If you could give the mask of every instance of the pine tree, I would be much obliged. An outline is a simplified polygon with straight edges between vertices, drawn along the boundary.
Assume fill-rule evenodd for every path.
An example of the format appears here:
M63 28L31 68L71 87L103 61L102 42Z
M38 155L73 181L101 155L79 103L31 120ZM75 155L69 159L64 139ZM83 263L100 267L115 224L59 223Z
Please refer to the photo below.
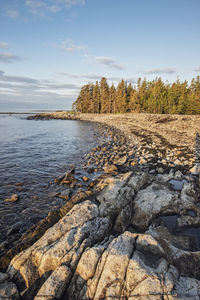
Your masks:
M116 111L120 113L126 113L127 111L128 106L127 105L127 97L126 84L123 79L122 80L118 85L117 89L116 104Z
M100 91L101 107L101 113L108 113L109 111L109 87L107 83L107 80L104 76L101 80L100 85Z

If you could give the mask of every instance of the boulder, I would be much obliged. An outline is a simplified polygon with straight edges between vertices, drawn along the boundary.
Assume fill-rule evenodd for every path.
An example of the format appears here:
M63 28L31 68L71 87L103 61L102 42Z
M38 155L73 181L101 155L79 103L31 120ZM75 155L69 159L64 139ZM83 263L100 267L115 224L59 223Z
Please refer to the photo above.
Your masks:
M49 276L59 277L59 267L63 265L67 265L69 269L73 272L82 254L87 247L92 245L101 240L107 235L111 223L107 217L103 218L100 217L98 207L90 201L86 201L76 205L70 210L68 214L52 227L34 244L31 247L15 256L9 265L8 272L10 278L18 282L19 289L22 294L24 294L25 299L29 299L38 293L40 288L45 291L49 283L53 281L52 279L45 283ZM58 283L55 287L55 292L64 289L63 284ZM66 269L64 277L70 279ZM52 272L57 269L58 271L53 276Z
M171 191L165 184L161 183L154 182L145 189L139 191L134 200L133 209L134 212L132 218L132 224L140 230L144 230L147 229L151 222L154 218L160 215L167 215L174 214L178 212L178 192Z
M73 277L66 291L69 300L88 299L135 299L139 297L141 299L180 299L177 297L191 297L199 297L199 293L200 281L190 277L180 276L179 272L175 266L169 264L164 257L164 250L154 238L148 235L138 234L133 234L129 232L124 233L113 239L107 245L95 246L86 250L80 259Z

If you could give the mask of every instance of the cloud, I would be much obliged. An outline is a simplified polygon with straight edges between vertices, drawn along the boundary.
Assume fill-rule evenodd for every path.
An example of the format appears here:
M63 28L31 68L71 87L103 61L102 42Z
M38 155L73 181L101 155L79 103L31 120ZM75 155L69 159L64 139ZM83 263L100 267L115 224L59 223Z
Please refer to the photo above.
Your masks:
M70 52L82 51L86 49L88 47L85 45L76 45L72 39L69 39L62 41L60 45L59 44L59 48L63 50L63 51Z
M57 2L61 3L67 8L72 8L70 7L75 6L77 5L82 6L86 4L86 1L84 0L57 0Z
M56 5L51 5L53 6L49 6L48 5L47 10L53 13L57 13L57 12L61 11L61 7L60 7Z
M19 16L19 11L13 8L6 8L5 14L10 18L15 19Z
M73 74L62 72L63 73L59 73L59 75L64 76L66 76L70 78L76 79L80 79L95 80L99 80L103 77L102 76L95 74Z
M17 76L6 75L4 71L0 70L0 90L1 92L5 92L5 88L8 94L10 90L11 95L12 94L18 95L20 94L23 98L25 94L26 95L42 95L45 93L55 94L58 96L64 96L70 94L76 94L80 90L80 86L73 84L68 84L60 82L56 82L49 80L41 80L29 77Z
M11 53L0 53L0 62L7 63L15 62L16 61L20 61L21 59L20 57Z
M193 70L196 72L200 72L200 67L198 67Z
M120 71L125 69L124 67L118 64L117 64L115 59L111 57L99 56L97 56L93 58L96 63L97 61L97 63L105 65L113 69L119 70Z
M4 42L0 42L0 48L3 49L8 49L9 47L8 48L8 43Z
M172 74L176 73L176 70L172 68L163 68L159 69L156 68L154 69L143 71L139 72L141 73L149 75L152 74Z
M77 6L77 5L81 6L85 5L85 0L44 0L46 1L38 0L26 0L25 3L25 4L28 8L30 13L38 16L43 17L49 12L54 14L60 12L60 11L65 9L69 9L73 6Z
M102 77L104 77L103 75L95 74L74 74L62 72L63 73L59 73L59 75L64 76L66 76L73 79L80 79L96 81L96 80L100 81ZM124 78L123 78L126 82L135 83L137 82L137 78L133 77L126 77ZM116 82L120 82L122 79L122 77L107 77L108 80L112 82L112 81Z

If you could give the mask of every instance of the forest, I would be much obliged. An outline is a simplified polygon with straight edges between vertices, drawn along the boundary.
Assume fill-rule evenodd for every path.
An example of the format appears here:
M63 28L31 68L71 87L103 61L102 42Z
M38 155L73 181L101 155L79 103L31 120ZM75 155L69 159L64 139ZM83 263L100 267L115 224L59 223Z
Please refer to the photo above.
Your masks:
M139 78L136 84L128 83L122 79L116 87L107 83L107 79L104 77L98 82L94 83L89 83L83 86L82 87L78 96L72 107L74 111L86 113L127 113L129 112L161 114L200 114L200 75L191 80L190 84L186 81L181 82L180 79L173 83L163 82L161 78L157 78L151 81Z

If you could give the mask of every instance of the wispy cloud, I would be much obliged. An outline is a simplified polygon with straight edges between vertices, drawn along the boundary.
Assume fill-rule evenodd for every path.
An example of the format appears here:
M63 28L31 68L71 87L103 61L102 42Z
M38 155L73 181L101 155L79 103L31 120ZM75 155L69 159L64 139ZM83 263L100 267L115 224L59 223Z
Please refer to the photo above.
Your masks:
M13 8L6 8L5 11L5 15L10 18L15 19L19 16L19 11Z
M0 48L3 49L8 49L9 47L7 42L0 42Z
M196 72L200 72L200 67L198 67L193 70Z
M57 75L66 76L73 79L79 79L95 81L97 80L99 81L105 75L93 74L74 74L62 72L61 73L57 73L59 74ZM125 77L127 78L123 78L126 82L136 83L137 82L137 78L133 77ZM122 80L122 78L123 77L107 77L108 80L112 82L118 82Z
M86 45L81 45L75 44L75 43L72 39L68 39L63 41L62 41L60 45L59 46L60 49L64 51L69 52L82 51L88 48L87 47Z
M21 59L20 57L11 53L0 53L0 62L6 63L10 63L18 61L22 60Z
M79 79L94 80L99 80L103 77L102 76L95 74L73 74L64 72L60 72L62 73L59 73L59 75L64 76L66 76L73 79Z
M45 79L40 80L33 78L29 77L17 76L6 75L4 71L0 71L0 91L1 93L7 91L7 95L10 91L11 94L20 95L24 97L24 95L32 95L32 94L41 96L45 93L55 94L58 96L64 96L70 94L77 94L80 88L81 87L75 84L68 84L60 82L56 82L51 80L43 80Z
M115 59L111 57L101 56L95 56L97 57L93 57L94 61L97 63L105 65L113 69L119 70L120 71L125 69L124 67L118 64L117 65L116 59Z
M92 64L100 64L119 71L125 70L125 67L117 63L116 59L112 57L104 56L94 56L90 54L84 54L83 57L84 61L88 62Z
M25 4L29 10L30 13L38 16L43 17L49 12L54 14L59 12L62 10L70 9L71 7L76 6L81 6L85 5L85 0L44 0L46 1L38 0L26 0L25 3Z
M156 69L152 69L144 71L140 71L139 73L150 75L151 74L172 74L176 73L176 70L173 68L154 68Z
M86 4L86 1L84 0L56 0L56 2L61 3L67 8L72 8L70 7L75 6L77 5L82 6Z

